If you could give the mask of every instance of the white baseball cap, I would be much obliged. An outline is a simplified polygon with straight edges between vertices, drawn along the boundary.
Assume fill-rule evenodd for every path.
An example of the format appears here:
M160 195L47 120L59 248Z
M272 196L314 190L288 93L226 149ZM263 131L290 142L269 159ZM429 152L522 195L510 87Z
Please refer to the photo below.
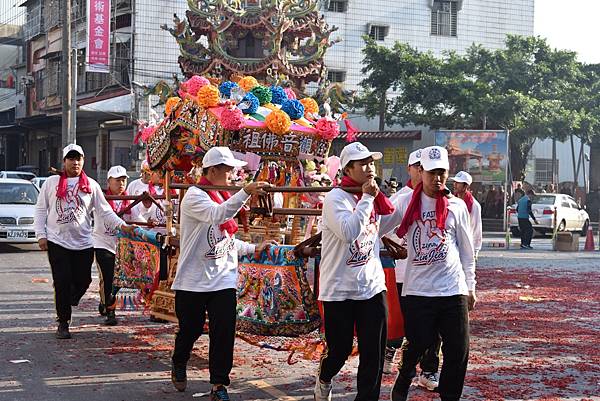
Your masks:
M452 180L456 182L465 183L468 185L471 185L473 181L472 176L468 173L464 171L459 171L455 176L450 178Z
M125 177L129 178L129 177L126 170L123 166L118 165L116 166L112 166L109 170L107 176L107 178L116 178Z
M78 153L82 156L84 156L84 152L81 146L80 146L76 144L70 144L63 148L63 159L65 159L68 153L74 151Z
M206 168L217 165L222 164L232 167L239 167L246 166L247 162L236 159L233 155L231 151L228 147L214 147L207 151L202 160L202 168Z
M340 156L340 169L345 168L348 163L352 161L358 160L362 160L370 157L374 160L380 160L384 155L380 152L372 152L368 150L368 148L359 142L354 142L345 146L342 150Z
M410 166L420 163L422 149L417 149L409 154L408 162L408 166Z
M427 148L422 149L420 161L421 161L421 165L425 171L429 171L437 169L442 169L449 170L449 166L448 153L446 149L442 147L438 146L425 147Z

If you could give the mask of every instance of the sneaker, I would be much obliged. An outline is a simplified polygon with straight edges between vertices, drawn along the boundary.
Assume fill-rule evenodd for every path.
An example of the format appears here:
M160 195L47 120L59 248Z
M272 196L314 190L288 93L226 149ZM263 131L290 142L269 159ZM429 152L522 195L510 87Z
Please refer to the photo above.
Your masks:
M322 382L317 376L314 392L314 401L332 401L332 383L326 383Z
M186 364L173 363L171 373L171 379L174 386L177 390L181 392L185 391L187 385Z
M70 339L71 335L69 331L69 324L67 323L62 322L58 324L58 328L55 335L57 339Z
M118 322L116 318L115 310L107 310L106 314L106 318L104 324L108 326L115 326L119 323Z
M398 372L398 374L393 387L391 391L390 398L393 401L406 401L408 398L408 394L412 381L404 379Z
M228 395L226 387L222 385L220 385L215 388L211 389L210 396L210 401L229 401L230 399Z
M520 249L524 249L525 250L529 249L529 247L525 245L521 244L520 247Z
M533 247L529 245L525 247L528 249L531 250L533 249Z
M396 353L396 348L386 346L384 360L383 369L383 373L385 374L389 374L393 373L394 360Z
M419 376L417 381L419 386L427 388L429 391L433 391L438 387L439 383L439 381L438 376L436 372L422 372Z

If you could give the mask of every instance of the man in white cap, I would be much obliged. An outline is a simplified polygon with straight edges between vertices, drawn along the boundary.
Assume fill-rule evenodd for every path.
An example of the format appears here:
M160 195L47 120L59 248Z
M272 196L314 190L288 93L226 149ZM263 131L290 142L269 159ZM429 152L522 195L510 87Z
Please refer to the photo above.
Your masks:
M130 182L127 188L128 194L133 195L139 195L144 192L148 192L148 184L150 183L152 174L147 161L143 160L141 164L140 178L137 179Z
M97 182L87 176L83 170L84 158L84 151L79 145L69 144L63 150L63 170L60 175L49 177L41 189L36 206L34 222L36 235L40 249L47 251L52 273L58 324L56 337L60 339L72 338L68 328L71 320L72 305L76 307L92 281L91 270L94 256L92 234L92 212L104 221L107 227L114 230L133 232L134 227L126 225L122 219L117 216L105 199L101 189Z
M418 185L421 181L420 166L421 149L417 149L409 154L407 166L407 170L409 178L405 186L400 189L397 193L390 197L392 204L397 208L401 199L407 194L411 194L413 190L414 186ZM388 374L392 373L397 349L402 345L403 338L399 338L394 341L388 341L386 348L383 372ZM402 293L402 288L407 261L406 259L397 259L395 262L395 274L397 290L399 295ZM399 238L392 232L389 236L394 240L401 245L406 245L406 238ZM397 320L401 321L402 317L398 315Z
M464 171L459 171L454 177L450 178L454 182L453 189L453 194L464 201L469 212L475 255L476 260L482 245L482 229L481 206L472 194L470 187L473 181L472 176L468 173Z
M379 255L379 234L381 225L383 233L386 229L383 216L391 222L394 208L389 200L380 190L375 181L376 175L374 161L382 158L381 152L372 152L357 141L344 147L340 156L340 166L344 176L340 186L327 193L323 203L321 264L320 262L318 299L323 302L325 335L327 349L323 352L314 391L314 398L318 401L328 401L332 399L332 380L341 369L352 350L355 330L357 335L360 358L357 376L357 401L379 401L383 362L387 333L387 309L385 277ZM363 189L359 194L346 191L349 186ZM387 230L393 229L393 224Z
M179 330L176 336L172 360L171 379L177 390L184 391L187 383L186 368L194 343L202 333L207 311L209 319L209 367L211 388L210 401L229 400L226 388L230 383L229 375L232 368L236 318L236 292L238 273L238 256L261 252L274 241L266 241L257 246L235 239L238 228L234 218L251 195L264 193L263 188L272 186L266 182L255 182L246 185L243 189L231 196L227 191L205 191L196 187L189 188L181 202L181 225L180 252L176 276L171 288L175 291L175 309L179 324ZM198 184L221 186L229 185L234 168L245 166L246 162L235 159L228 147L213 147L205 154L202 162L203 176Z
M105 324L113 326L117 324L115 312L116 308L116 300L115 295L119 288L113 288L116 246L118 231L111 228L109 223L100 215L97 215L94 222L93 238L95 258L99 269L99 284L100 300L99 310L101 314L106 316ZM108 187L105 192L106 195L128 195L126 190L128 174L124 167L118 165L110 168L107 175L107 179ZM130 205L130 200L109 200L108 202L114 212L118 215ZM126 221L138 221L139 218L134 207L122 215Z
M400 238L408 236L408 259L402 291L402 310L405 320L405 336L407 340L403 353L398 375L391 396L393 401L406 401L416 366L424 352L435 343L439 334L443 342L443 363L438 388L442 401L458 401L461 397L468 360L469 340L469 322L468 311L475 306L475 263L468 211L464 202L448 194L445 184L448 178L449 164L447 150L441 147L434 146L421 149L421 183L416 186L412 194L403 198L399 206L402 220L396 233Z

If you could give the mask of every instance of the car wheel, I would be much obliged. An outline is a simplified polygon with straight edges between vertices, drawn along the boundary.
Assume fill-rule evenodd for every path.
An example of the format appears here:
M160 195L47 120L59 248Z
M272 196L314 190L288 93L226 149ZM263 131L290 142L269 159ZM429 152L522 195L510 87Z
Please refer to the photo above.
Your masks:
M589 220L586 220L581 230L581 235L583 236L587 235L587 233L589 225Z
M565 220L562 220L559 225L557 231L565 231L566 225L566 224Z
M510 229L512 236L516 237L520 237L520 232L518 228L519 227L511 227Z

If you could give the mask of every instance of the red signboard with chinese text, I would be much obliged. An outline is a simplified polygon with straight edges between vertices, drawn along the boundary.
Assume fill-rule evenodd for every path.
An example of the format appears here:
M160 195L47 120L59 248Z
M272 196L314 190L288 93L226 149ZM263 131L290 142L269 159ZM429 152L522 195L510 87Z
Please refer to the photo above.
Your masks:
M86 71L93 72L109 73L110 47L110 22L111 0L87 0L87 34Z

